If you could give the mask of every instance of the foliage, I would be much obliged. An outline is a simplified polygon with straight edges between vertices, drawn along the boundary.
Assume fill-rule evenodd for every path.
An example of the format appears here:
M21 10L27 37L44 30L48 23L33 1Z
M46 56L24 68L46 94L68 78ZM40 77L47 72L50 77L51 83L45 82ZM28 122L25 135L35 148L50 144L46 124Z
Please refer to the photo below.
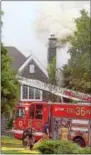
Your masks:
M79 154L91 154L91 148L90 147L86 147L84 148L80 148L79 150Z
M53 85L56 85L56 57L54 57L51 62L52 63L48 64L48 68L47 68L49 80L49 83ZM54 102L55 102L56 96L54 94L50 93L49 95L49 99ZM51 90L51 87L50 88Z
M11 117L10 121L9 119L6 125L6 129L11 129L13 126L13 119Z
M70 84L71 75L71 71L70 67L65 64L63 67L64 81L64 87L71 89L72 87L71 82Z
M79 146L77 144L67 141L53 140L48 140L44 141L37 146L37 149L43 154L70 154L75 153L73 154L78 153L79 153Z
M1 44L1 97L2 95L1 102L1 112L2 114L11 110L14 106L19 96L19 84L16 78L16 73L12 70L11 66L12 62L11 58L8 56L8 52L4 47L2 43ZM2 16L4 14L2 10L1 12L0 12ZM1 21L1 25L3 24Z
M2 147L2 151L3 153L1 154L16 154L14 155L19 154L26 154L24 155L31 154L41 154L37 151L33 150L31 150L21 147L19 148L15 147L17 148L13 147L12 148L6 147Z
M21 145L22 143L22 141L20 140L14 139L13 137L3 136L1 138L1 143L4 144L11 144L9 145L13 144L16 145L14 144Z
M39 154L39 151L35 150L30 151L30 150L27 149L22 146L22 141L20 140L15 139L11 137L6 136L2 136L1 141L1 147L2 153L7 154Z
M50 84L54 84L55 86L56 82L56 59L55 56L50 64L48 64L48 68L47 71L48 69L49 82Z
M90 147L82 148L77 145L77 144L67 141L61 141L57 140L53 141L54 140L49 140L43 141L35 146L35 147L32 151L28 150L27 149L22 147L22 141L20 140L15 139L11 137L6 136L2 136L1 141L2 146L1 149L3 152L4 153L13 153L18 154L16 153L23 154L29 153L32 154L40 154L40 152L43 154L72 154L70 153L77 154L91 154L91 149Z
M70 36L66 38L66 42L69 42L71 46L70 47L68 53L70 54L70 58L67 65L64 65L63 70L64 75L65 79L65 87L76 90L83 92L89 93L91 92L90 81L91 83L90 66L90 60L91 54L90 43L91 45L90 36L90 25L91 19L88 14L85 10L82 10L80 11L81 15L79 18L75 19L76 29L74 32L73 36Z
M8 51L4 48L2 44L1 45L1 65L2 63L1 68L1 97L2 95L1 102L2 102L1 107L1 113L7 112L11 110L14 106L19 96L19 84L16 78L16 73L12 70L11 65L12 62L11 59L8 55Z

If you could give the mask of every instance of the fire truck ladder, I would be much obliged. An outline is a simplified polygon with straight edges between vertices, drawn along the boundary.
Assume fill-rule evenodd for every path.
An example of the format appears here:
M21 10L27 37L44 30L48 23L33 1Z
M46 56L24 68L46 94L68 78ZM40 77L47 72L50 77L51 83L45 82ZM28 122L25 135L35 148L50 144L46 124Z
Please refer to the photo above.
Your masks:
M74 91L69 89L63 88L56 86L46 83L42 82L38 80L28 79L21 76L17 76L17 77L19 81L22 85L26 85L37 88L41 90L47 91L55 95L66 98L77 101L80 101L91 102L91 95L83 93L76 91Z

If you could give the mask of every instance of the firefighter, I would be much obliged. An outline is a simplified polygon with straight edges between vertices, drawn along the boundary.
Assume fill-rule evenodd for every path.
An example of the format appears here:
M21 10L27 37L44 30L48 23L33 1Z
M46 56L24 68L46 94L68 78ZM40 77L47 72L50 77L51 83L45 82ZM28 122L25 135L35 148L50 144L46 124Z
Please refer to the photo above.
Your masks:
M69 129L68 124L69 123L62 123L62 125L60 127L59 131L59 135L61 140L68 140Z
M49 123L47 121L44 127L43 132L45 133L45 137L48 138L50 137L49 127Z
M28 128L24 130L23 135L23 145L25 146L29 146L31 150L33 148L34 144L34 140L33 131L30 123L28 127Z

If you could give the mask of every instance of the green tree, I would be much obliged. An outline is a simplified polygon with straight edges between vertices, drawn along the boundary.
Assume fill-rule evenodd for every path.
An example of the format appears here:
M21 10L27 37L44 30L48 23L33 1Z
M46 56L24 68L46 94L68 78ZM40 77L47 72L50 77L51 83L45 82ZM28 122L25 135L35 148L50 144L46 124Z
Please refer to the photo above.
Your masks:
M12 109L16 103L17 100L19 96L19 84L16 78L16 73L12 70L11 65L12 61L10 57L9 58L7 50L3 47L3 46L2 44L1 47L1 113L7 112L11 110L12 110Z
M65 79L65 87L69 88L83 92L90 93L91 91L91 77L90 70L91 48L91 44L90 35L91 27L90 22L91 24L91 19L88 14L85 10L81 10L80 12L81 16L79 18L75 19L76 29L73 34L72 36L68 36L64 41L65 42L69 42L71 46L69 49L68 53L70 54L70 59L68 60L68 64L63 67L63 71Z
M2 114L11 110L12 110L12 109L15 105L19 96L19 84L16 78L16 73L13 71L11 66L12 62L11 58L8 56L8 52L4 47L2 43L1 44L1 112ZM2 10L1 12L1 16L3 14ZM1 24L2 26L2 21Z
M48 63L48 70L47 68L48 71L49 83L55 85L56 85L56 60L55 56L49 65Z
M49 65L48 63L48 68L47 68L49 80L50 86L52 85L56 85L56 57L54 57L50 63ZM54 101L56 100L56 96L54 94L50 93L49 93L48 97L49 95L49 100ZM50 88L51 90L51 87Z

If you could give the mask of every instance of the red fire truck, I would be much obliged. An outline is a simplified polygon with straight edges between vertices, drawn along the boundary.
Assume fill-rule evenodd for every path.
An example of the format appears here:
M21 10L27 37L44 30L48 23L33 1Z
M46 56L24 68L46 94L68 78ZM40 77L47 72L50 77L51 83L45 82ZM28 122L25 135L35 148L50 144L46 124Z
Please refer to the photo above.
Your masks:
M61 127L63 121L65 122L69 122L69 128L68 139L74 141L80 145L82 146L91 145L91 106L90 104L91 100L91 96L89 95L78 92L72 91L67 89L59 88L58 87L54 89L54 86L51 86L51 90L49 85L47 83L45 88L45 83L41 83L40 81L36 81L23 78L21 78L20 81L22 84L26 84L26 85L42 89L42 90L49 91L52 93L61 97L63 97L74 100L74 101L74 103L68 104L70 103L65 103L64 104L63 99L61 103L41 102L33 102L25 101L27 102L21 101L18 106L17 104L16 110L16 114L14 122L12 131L14 134L15 138L19 139L23 139L23 133L28 127L30 123L33 130L34 130L34 134L36 141L40 139L44 135L43 130L44 126L46 123L47 121L49 124L50 130L52 137L52 139L59 139L58 130L59 132L59 127ZM75 101L79 101L77 104ZM89 103L85 103L85 102L89 102ZM81 101L83 101L83 102L79 102Z
M36 140L39 140L42 136L43 138L43 129L46 122L49 122L49 125L51 133L53 139L59 139L58 131L61 126L63 120L64 121L69 122L69 134L68 139L73 141L77 143L82 146L91 145L91 107L89 103L85 103L83 104L79 103L75 104L59 103L38 102L37 102L30 103L25 103L18 106L17 107L16 114L16 118L14 122L14 128L13 130L15 138L20 139L22 139L24 129L28 128L28 124L32 123L31 124L31 125L35 132L34 132Z

